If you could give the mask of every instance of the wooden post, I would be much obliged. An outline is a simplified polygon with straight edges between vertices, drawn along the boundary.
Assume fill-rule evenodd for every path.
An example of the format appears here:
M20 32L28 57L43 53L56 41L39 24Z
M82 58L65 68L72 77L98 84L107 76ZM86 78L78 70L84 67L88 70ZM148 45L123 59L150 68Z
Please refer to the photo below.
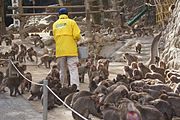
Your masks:
M105 16L103 8L103 2L104 1L100 0L100 5L101 17L101 23L103 26L104 28L105 24L104 22Z
M5 25L5 20L4 7L4 3L5 1L4 0L0 0L0 40L1 38L1 37L4 33L5 35L6 30Z
M23 26L24 18L25 17L21 16L23 13L23 11L22 0L19 0L18 4L20 5L18 5L19 7L20 22L20 25L19 32L21 40L24 40L23 30L24 24Z
M87 28L87 32L86 36L89 37L93 36L92 35L91 31L92 33L91 23L90 18L91 20L90 13L90 8L88 0L85 0L85 4L84 2L85 6L86 11L85 9L86 13L86 18Z

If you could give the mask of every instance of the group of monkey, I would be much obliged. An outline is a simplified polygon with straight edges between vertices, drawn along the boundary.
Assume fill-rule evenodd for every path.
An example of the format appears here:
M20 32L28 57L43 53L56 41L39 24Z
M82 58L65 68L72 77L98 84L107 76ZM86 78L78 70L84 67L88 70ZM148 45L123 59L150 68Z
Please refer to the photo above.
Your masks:
M96 56L90 55L87 59L85 64L78 64L79 75L81 83L85 82L85 74L88 74L89 84L89 90L85 90L77 91L77 86L75 85L70 86L66 87L62 87L61 82L59 75L59 69L57 65L53 65L50 72L45 79L48 80L48 85L59 98L60 98L67 104L86 118L90 119L89 116L91 114L101 119L108 120L171 120L175 116L180 117L180 71L167 69L165 62L160 60L160 58L156 56L154 58L155 63L153 64L147 65L144 63L138 61L138 57L129 53L124 53L123 57L127 61L127 65L124 66L122 71L112 80L108 79L109 73L109 60L104 58L100 56ZM42 86L36 85L31 85L31 83L26 80L13 68L14 74L9 76L9 69L8 67L5 75L0 71L0 92L5 92L5 87L8 87L10 90L10 96L14 96L23 94L26 90L30 92L30 97L29 95L28 100L34 100L36 97L42 101L43 95ZM26 65L21 64L22 61L25 60L25 54L23 55L24 51L29 51L28 56L31 61L34 54L34 49L30 48L26 50L26 46L22 44L20 46L20 53L19 50L19 45L13 44L12 48L16 53L17 57L15 57L19 62L14 62L15 65L22 74L30 80L32 81L32 77L31 73L26 71ZM57 105L63 105L49 90L48 95L48 108L49 110L53 108ZM141 55L141 51L142 46L139 42L136 46L136 51ZM72 115L75 120L84 120L76 114L72 112ZM42 84L44 80L42 80L37 83ZM41 58L41 62L43 62L42 57ZM12 59L14 58L8 55ZM47 62L45 58L44 62ZM50 67L50 65L46 67ZM67 79L69 80L69 76ZM19 91L19 87L21 88Z
M42 40L41 39L40 35L36 34L32 34L30 37L34 43L35 47L39 47L37 46L40 45L40 47L45 49L43 54L40 58L40 62L38 64L38 54L36 50L32 47L26 48L28 47L24 44L22 44L18 45L18 44L14 42L15 43L12 43L12 39L15 38L10 35L4 36L5 42L7 39L8 41L11 36L12 38L10 43L6 44L8 47L10 44L11 48L9 52L8 51L4 53L0 52L0 59L11 59L13 61L19 61L21 63L26 62L26 60L28 60L32 62L34 62L33 56L34 57L36 58L36 65L37 63L39 67L40 65L44 64L46 68L50 68L50 65L53 60L55 63L55 53L51 52L53 53L49 54L49 50L46 48L44 48L44 44ZM0 60L0 65L3 66L7 66L7 62L3 60Z

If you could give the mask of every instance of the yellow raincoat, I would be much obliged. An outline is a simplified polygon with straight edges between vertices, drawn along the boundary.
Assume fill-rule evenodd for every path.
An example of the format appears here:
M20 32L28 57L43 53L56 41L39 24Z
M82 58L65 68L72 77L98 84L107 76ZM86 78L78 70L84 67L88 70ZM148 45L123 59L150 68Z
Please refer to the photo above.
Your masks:
M80 38L80 30L77 24L74 20L70 19L69 19L67 15L63 14L64 15L60 15L58 20L53 24L53 32L54 38L56 45L56 57L67 56L78 56L77 47L77 42Z

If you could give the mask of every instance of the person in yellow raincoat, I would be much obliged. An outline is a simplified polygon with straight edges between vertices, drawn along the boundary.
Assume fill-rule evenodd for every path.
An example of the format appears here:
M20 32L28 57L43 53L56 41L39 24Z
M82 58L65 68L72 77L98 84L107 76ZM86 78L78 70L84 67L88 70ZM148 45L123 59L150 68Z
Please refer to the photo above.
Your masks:
M79 77L77 63L79 62L78 57L78 53L77 42L79 41L80 37L80 30L76 22L68 17L68 10L65 8L61 8L59 11L59 18L53 25L53 34L56 46L56 56L58 65L60 69L60 80L62 81L62 85L64 86L68 86L67 75L67 68L68 68L70 75L70 85L76 84L77 86L78 91L79 89Z

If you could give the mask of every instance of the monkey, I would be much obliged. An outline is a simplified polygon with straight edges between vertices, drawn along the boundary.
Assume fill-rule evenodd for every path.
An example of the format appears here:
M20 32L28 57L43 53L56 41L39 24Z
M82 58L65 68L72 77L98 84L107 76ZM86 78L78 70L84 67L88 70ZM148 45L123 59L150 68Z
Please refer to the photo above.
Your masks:
M165 83L165 79L161 74L154 72L152 73L146 73L145 78L145 79L149 79L147 78L152 79L157 79L163 82L164 83Z
M128 60L127 61L127 64L130 66L132 62L136 62L137 63L138 62L138 58L134 55L130 55L129 53L124 53L123 57L124 55L124 59Z
M38 97L38 99L41 99L42 93L42 89L41 91L42 87L42 86L37 85L33 85L31 88L30 92L30 96L28 98L29 102L30 101L34 100L34 98ZM43 80L42 80L37 83L42 84L43 84Z
M133 76L132 72L133 74L133 69L128 66L124 66L124 70L123 68L124 72L124 73L128 78L132 78Z
M129 84L131 80L131 79L128 78L126 75L122 75L122 74L117 74L116 78L113 80L114 83L121 82L125 83L125 84ZM131 77L133 76L133 75ZM132 73L131 73L132 74Z
M136 62L132 62L131 65L131 67L134 71L134 69L138 69L138 66Z
M164 91L169 92L173 92L173 91L170 87L170 86L165 84L161 84L149 85L147 84L143 86L143 89L152 89L158 91Z
M141 71L137 69L134 69L132 75L133 73L133 75L132 79L137 80L141 80L143 77L143 75Z
M168 79L173 83L179 83L180 81L180 77L175 76L177 75L173 75Z
M5 40L6 46L8 46L12 45L12 39L8 37L4 38Z
M31 47L27 50L28 56L27 58L31 60L33 63L34 61L32 57L35 56L36 58L36 64L38 62L38 58L37 53L33 48L34 47Z
M94 91L93 93L97 94L102 93L106 95L109 93L108 89L106 89L108 88L103 85L99 85Z
M169 8L169 12L173 13L171 12L173 12L175 8L175 4L171 4Z
M27 50L26 45L25 47L22 43L20 46L20 53L18 54L16 60L17 58L17 62L18 60L21 64L24 60L25 63L26 61L25 55L26 57Z
M142 63L140 63L142 62L138 63L138 69L142 72L143 76L144 79L145 75L145 74L151 72L151 70Z
M75 93L70 93L69 95L65 97L64 101L67 105L72 107L71 104L73 96Z
M88 91L83 90L81 91L80 91L74 94L72 98L71 105L72 106L78 98L88 96L95 95L93 93Z
M9 69L10 69L9 67L6 71L6 78L4 82L6 83L4 83L10 90L10 96L16 97L17 92L20 96L21 94L18 88L20 85L23 79L23 78L17 71L12 69L12 73L14 72L15 74L11 74L11 76L9 76ZM17 68L20 72L22 74L24 74L24 72L26 69L26 65L21 65L17 62L14 63ZM13 93L14 91L14 95Z
M82 115L86 118L88 119L89 118L89 114L91 114L99 118L102 118L102 113L98 112L98 107L97 96L93 95L94 96L87 96L78 98L73 105L72 108L76 111ZM73 112L72 111L72 115L75 120L84 120L78 116L78 115ZM81 104L84 103L83 105Z
M119 85L118 87L113 90L113 92L109 93L105 99L104 98L104 103L111 103L116 105L114 106L118 106L119 103L116 103L121 99L127 97L128 97L128 91L127 87L123 85Z
M155 100L149 102L149 103L154 106L162 113L163 113L163 114L165 118L165 120L172 120L173 116L173 110L171 106L167 101L161 99L157 99Z
M164 71L165 73L165 69L164 69L157 67L153 64L152 63L149 67L152 72L158 73L162 75L162 77L164 77L165 79Z
M111 62L108 59L100 59L97 61L97 64L103 64L106 70L108 71L109 68L109 63ZM97 66L99 66L97 65Z
M149 106L144 105L136 104L136 108L140 111L142 118L142 120L165 120L163 115L159 110L152 106L147 105ZM149 117L150 116L152 117Z
M11 50L15 51L15 55L17 55L19 51L19 47L18 44L14 43L13 44L11 48Z
M50 68L50 65L53 60L55 63L56 59L56 56L52 55L54 56L51 56L47 54L46 54L40 57L40 64L39 62L38 67L43 64L44 64L46 68Z
M103 65L105 64L98 64L97 67L97 69L99 73L103 80L104 79L108 79L109 73L108 69Z
M84 77L86 73L88 73L90 66L89 68L88 64L84 65L78 66L79 77L80 83L84 83Z
M124 98L119 101L120 105L118 107L120 114L122 120L142 120L140 111L138 110L132 101L126 98Z
M156 56L155 57L155 63L158 67L160 61L160 57Z
M95 90L98 86L95 81L90 81L88 88L89 86L89 90L90 92L94 92Z
M159 67L165 70L167 67L165 62L161 60L159 64Z
M101 109L103 116L103 120L121 120L120 112L119 109L112 104L105 104L99 108Z
M21 83L21 94L25 94L24 93L26 87L28 92L29 92L31 88L31 82L30 82L25 79L23 79ZM30 72L28 72L24 74L25 77L31 81L32 81L32 76Z
M58 97L60 97L64 102L65 99L68 95L77 91L77 86L78 85L74 84L73 85L68 87L64 87L60 88L57 92ZM62 103L60 102L58 102L55 104L62 105Z
M50 110L54 108L55 106L55 97L49 90L48 93L48 110ZM43 101L44 95L42 93L41 102L42 106L43 105ZM51 90L54 91L53 87Z
M136 43L135 49L136 47L136 52L140 54L141 53L142 45L141 43Z
M160 99L167 101L171 106L173 110L173 116L175 116L180 117L180 108L179 110L180 106L179 101L180 101L180 97L169 96L165 94L162 94L160 97Z
M53 65L51 70L49 74L47 75L50 76L54 79L56 78L57 79L60 81L60 78L59 69L57 65Z

